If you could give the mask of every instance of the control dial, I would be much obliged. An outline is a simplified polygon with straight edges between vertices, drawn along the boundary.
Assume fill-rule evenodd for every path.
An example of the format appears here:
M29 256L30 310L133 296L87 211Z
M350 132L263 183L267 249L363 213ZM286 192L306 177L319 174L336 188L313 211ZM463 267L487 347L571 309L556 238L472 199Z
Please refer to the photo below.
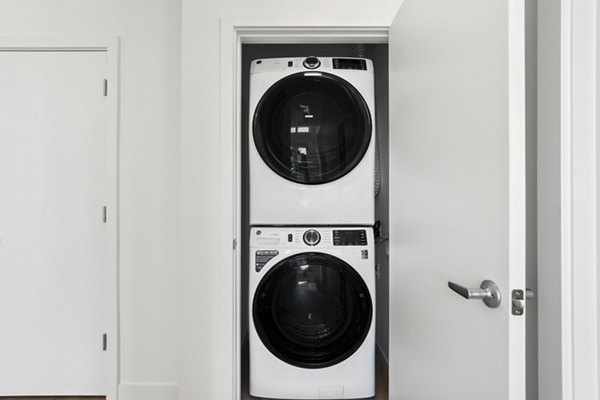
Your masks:
M317 231L313 229L309 229L304 233L303 238L304 242L308 245L310 246L314 246L318 244L321 240L321 236L318 231Z
M308 57L304 60L303 64L306 68L310 69L314 69L319 67L321 64L320 60L316 57Z

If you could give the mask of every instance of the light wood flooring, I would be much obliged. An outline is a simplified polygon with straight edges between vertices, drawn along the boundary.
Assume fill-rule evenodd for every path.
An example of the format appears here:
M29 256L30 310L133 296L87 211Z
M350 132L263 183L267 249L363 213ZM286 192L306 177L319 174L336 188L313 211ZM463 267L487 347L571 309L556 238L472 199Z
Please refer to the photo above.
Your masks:
M106 400L105 396L23 396L16 397L12 396L6 397L7 396L0 396L0 400Z
M376 396L369 400L388 400L389 396L388 393L388 373L384 363L378 356L376 362ZM262 399L249 395L248 380L248 353L247 342L242 353L242 387L241 400L260 400Z

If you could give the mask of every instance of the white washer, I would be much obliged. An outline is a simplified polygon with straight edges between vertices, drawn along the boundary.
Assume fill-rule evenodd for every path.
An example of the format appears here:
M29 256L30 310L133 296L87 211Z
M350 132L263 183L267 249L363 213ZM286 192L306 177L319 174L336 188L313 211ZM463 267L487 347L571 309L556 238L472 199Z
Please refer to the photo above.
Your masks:
M281 58L252 60L250 69L249 118L250 225L374 225L375 122L374 77L372 60L362 58L332 57L309 57L305 58Z
M375 395L375 279L374 242L372 228L336 228L262 227L251 229L250 248L249 299L250 394L262 398L293 399L346 399L371 397Z

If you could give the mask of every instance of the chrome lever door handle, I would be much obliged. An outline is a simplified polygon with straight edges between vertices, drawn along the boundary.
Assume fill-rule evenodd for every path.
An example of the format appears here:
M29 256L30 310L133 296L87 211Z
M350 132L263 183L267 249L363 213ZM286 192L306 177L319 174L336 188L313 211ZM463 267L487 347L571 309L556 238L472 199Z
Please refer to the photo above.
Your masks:
M467 299L481 299L489 308L497 308L501 302L501 295L498 287L492 280L484 280L479 288L467 288L452 282L448 281L448 287L455 292Z

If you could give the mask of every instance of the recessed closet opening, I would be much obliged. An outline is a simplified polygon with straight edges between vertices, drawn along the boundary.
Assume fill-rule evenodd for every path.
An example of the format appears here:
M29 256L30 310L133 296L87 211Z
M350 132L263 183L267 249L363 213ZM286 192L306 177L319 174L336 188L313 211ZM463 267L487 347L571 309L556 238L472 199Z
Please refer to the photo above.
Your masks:
M249 170L249 146L254 139L249 124L249 79L252 60L289 57L289 58L324 57L359 57L372 60L374 73L375 91L374 135L376 139L375 144L375 191L372 187L364 188L373 192L375 207L375 225L373 241L375 252L374 258L375 292L371 295L375 308L376 378L376 399L388 399L388 382L389 316L388 295L389 291L388 236L389 207L388 174L388 45L384 43L345 43L341 44L242 44L241 93L240 112L241 116L242 148L241 156L242 192L241 214L242 234L240 242L241 256L241 288L239 309L241 317L239 334L241 345L241 399L254 399L249 394L249 355L248 346L250 313L249 312L249 286L250 274L254 269L250 254L250 234L251 230L249 210L250 199L249 190L250 183Z

